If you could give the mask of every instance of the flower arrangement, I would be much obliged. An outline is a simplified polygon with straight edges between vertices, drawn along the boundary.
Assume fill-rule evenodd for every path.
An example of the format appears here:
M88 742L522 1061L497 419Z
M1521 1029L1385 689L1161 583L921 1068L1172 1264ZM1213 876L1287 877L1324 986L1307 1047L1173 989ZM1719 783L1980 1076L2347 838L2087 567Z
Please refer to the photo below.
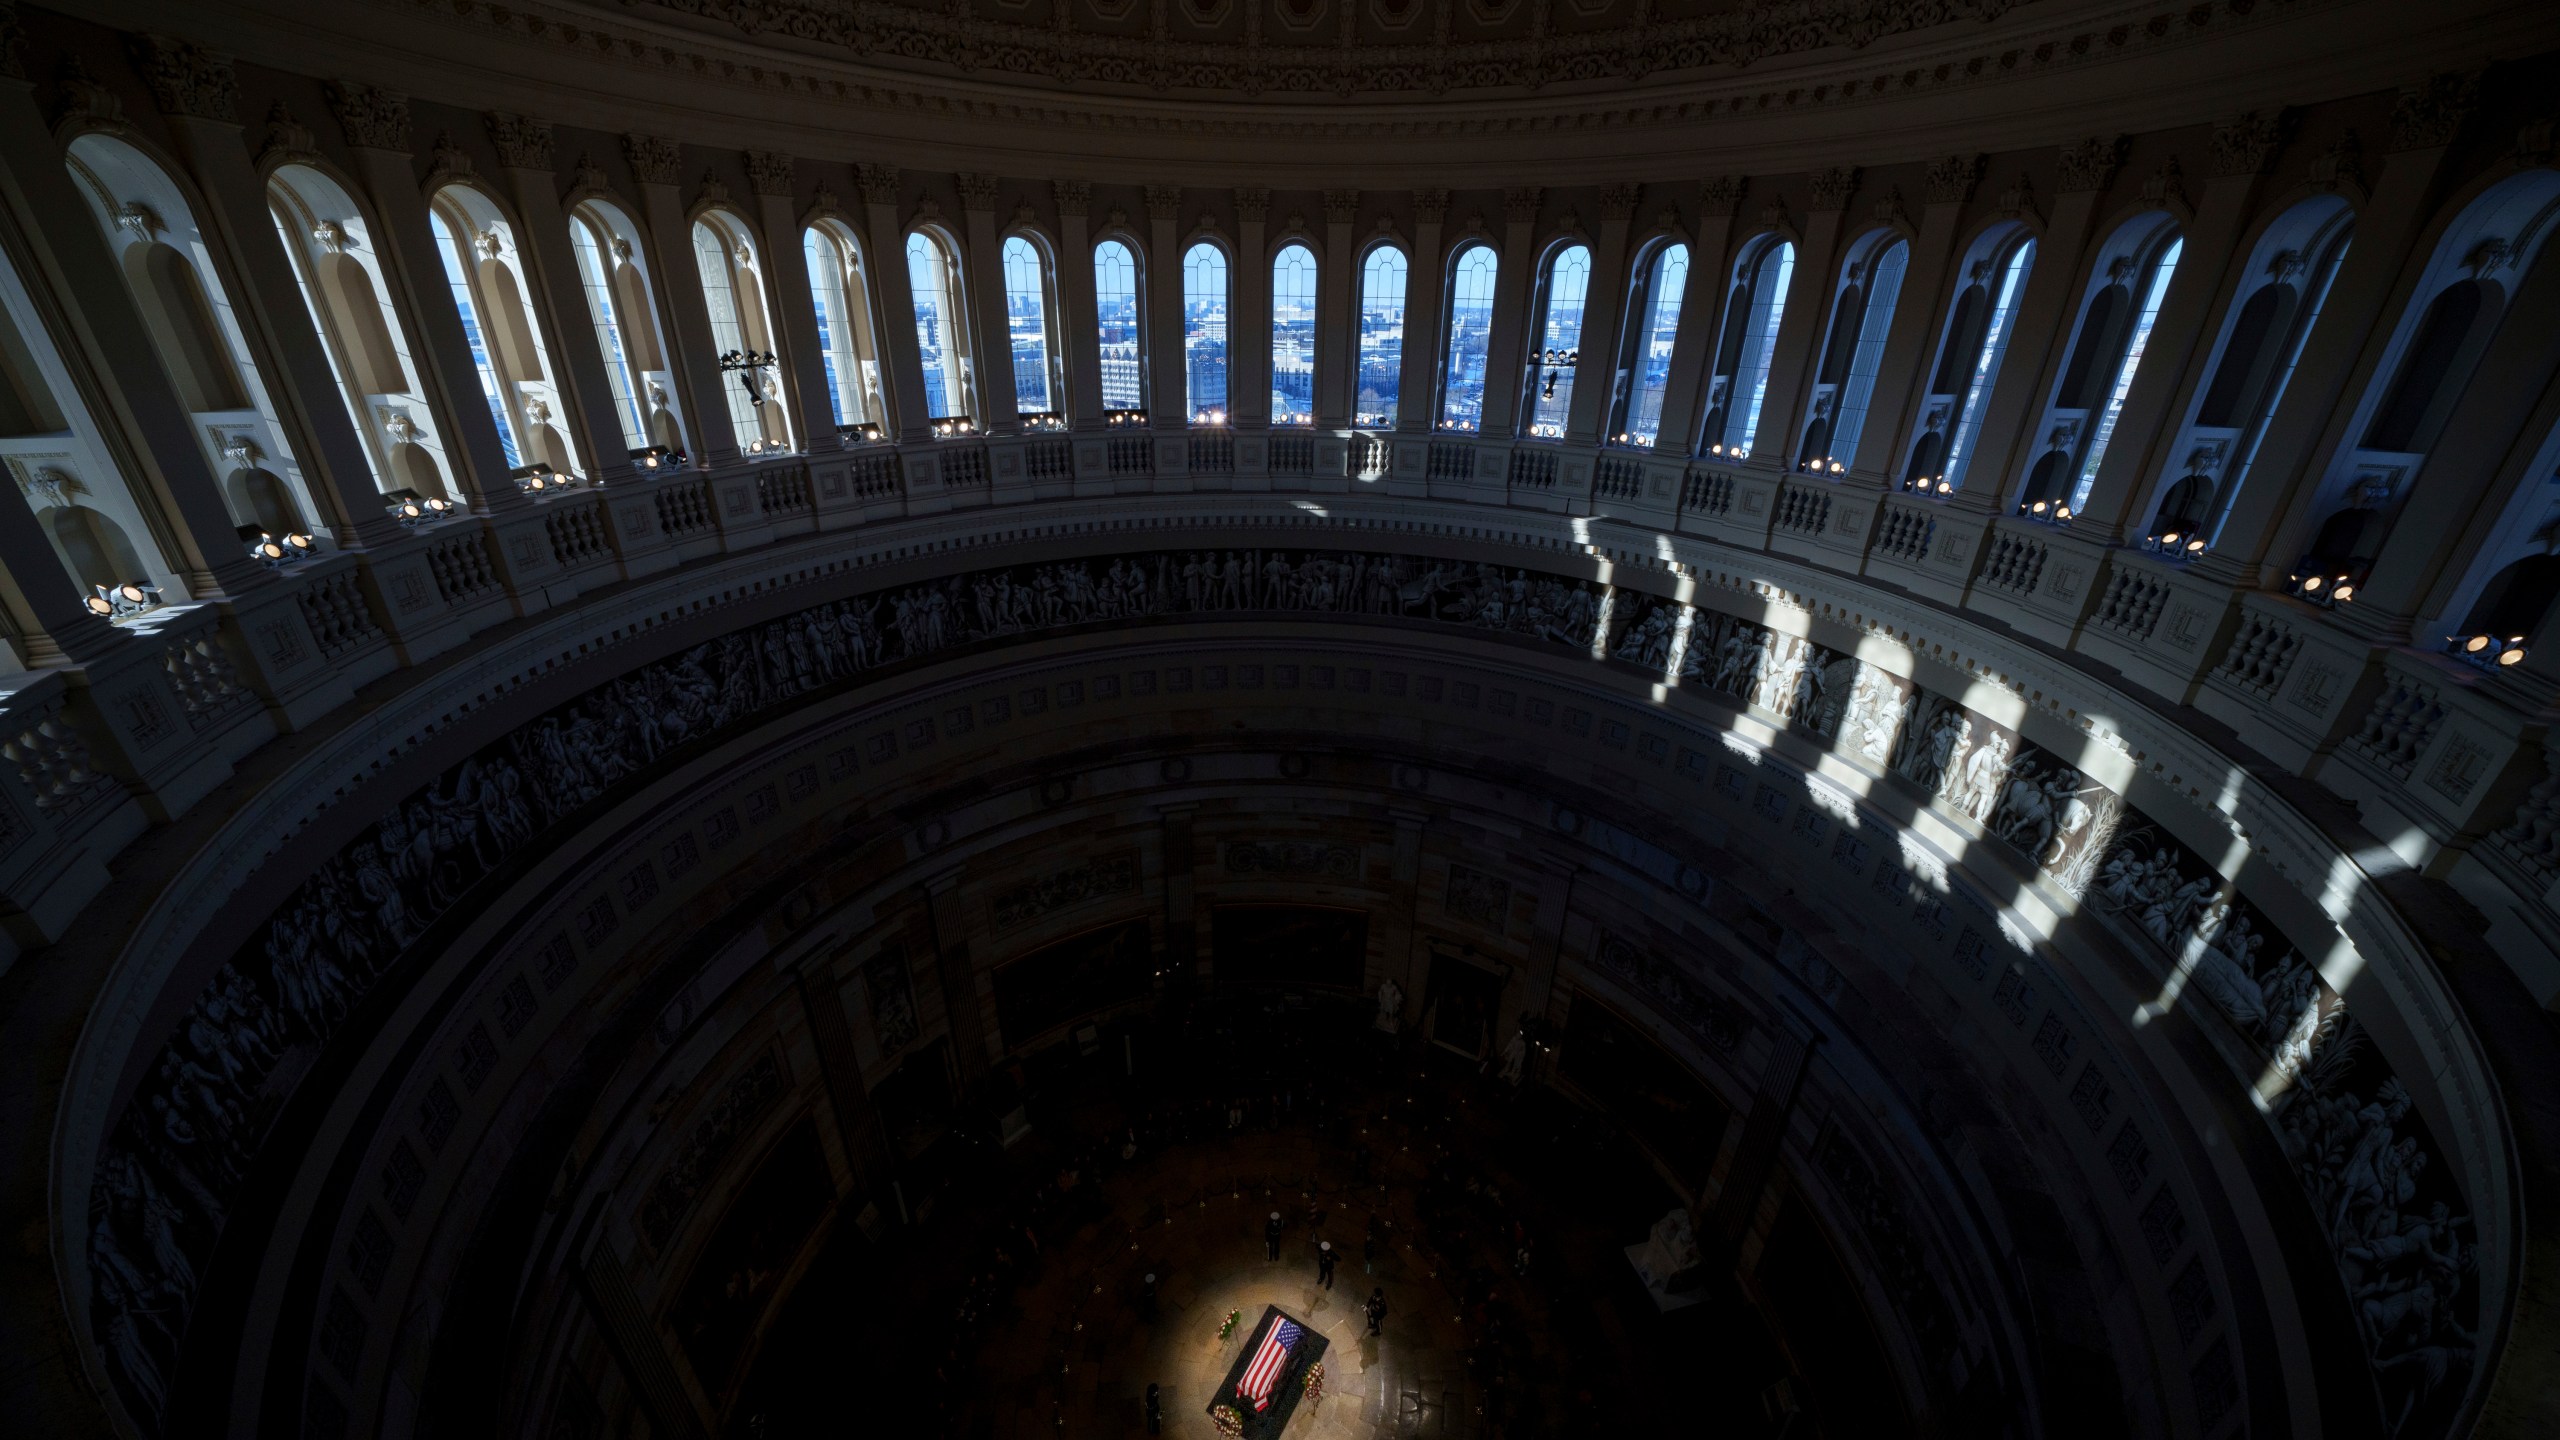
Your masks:
M1303 1393L1306 1400L1311 1404L1320 1402L1324 1394L1324 1383L1325 1375L1323 1362L1317 1361L1305 1372Z
M1218 1333L1218 1338L1222 1341L1229 1339L1240 1322L1241 1316L1241 1310L1231 1310L1225 1319Z
M1213 1419L1220 1434L1229 1437L1241 1437L1244 1429L1244 1414L1238 1406L1230 1402L1218 1405L1212 1410Z

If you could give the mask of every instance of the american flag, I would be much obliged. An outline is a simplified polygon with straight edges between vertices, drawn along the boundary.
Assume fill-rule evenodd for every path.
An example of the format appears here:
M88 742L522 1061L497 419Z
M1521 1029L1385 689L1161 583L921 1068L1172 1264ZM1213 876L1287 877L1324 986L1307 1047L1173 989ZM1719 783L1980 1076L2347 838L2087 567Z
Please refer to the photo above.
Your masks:
M1277 1318L1254 1357L1238 1387L1239 1396L1252 1401L1257 1412L1267 1408L1273 1389L1286 1365L1290 1352L1302 1335L1302 1328L1284 1316Z

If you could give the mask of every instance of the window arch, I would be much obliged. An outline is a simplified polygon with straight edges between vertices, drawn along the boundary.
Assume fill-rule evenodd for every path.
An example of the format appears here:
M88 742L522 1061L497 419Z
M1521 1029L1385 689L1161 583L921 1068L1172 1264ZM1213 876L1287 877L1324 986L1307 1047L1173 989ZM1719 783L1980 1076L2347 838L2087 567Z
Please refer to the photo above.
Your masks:
M590 317L603 354L626 444L645 469L683 461L687 453L685 430L676 401L677 387L661 338L656 299L645 265L638 229L624 210L606 200L590 198L573 207L569 217L570 236Z
M1703 436L1708 453L1737 459L1747 457L1754 448L1787 290L1796 260L1794 246L1781 238L1747 250L1736 266L1712 390L1714 395Z
M444 187L432 197L430 211L446 272L503 436L511 430L520 450L519 465L544 465L559 474L578 475L585 473L564 426L569 408L547 351L541 328L527 299L532 287L513 228L491 198L473 186L457 184Z
M1228 332L1230 309L1229 266L1225 252L1212 241L1199 239L1185 252L1183 264L1184 350L1188 416L1193 423L1221 423L1228 413Z
M1849 246L1836 285L1811 408L1812 416L1796 457L1797 469L1830 474L1843 473L1856 457L1909 258L1910 245L1891 230L1878 229Z
M2172 216L2154 210L2128 219L2099 247L2081 303L2063 371L2040 422L2028 433L2054 441L2035 461L2014 505L2019 514L2063 520L2083 507L2108 450L2184 246Z
M1568 243L1551 252L1542 281L1541 303L1535 308L1540 320L1530 346L1521 419L1522 434L1542 438L1563 438L1569 423L1574 381L1579 364L1582 327L1592 266L1591 252L1585 244Z
M1047 246L1025 234L1014 234L1004 241L1000 254L1005 278L1009 342L1015 390L1015 407L1018 414L1058 416L1067 409L1053 326L1056 303Z
M1362 265L1353 423L1363 427L1392 428L1397 422L1404 340L1403 331L1409 281L1409 264L1403 251L1390 244L1373 245Z
M973 378L962 280L955 246L937 230L921 229L909 233L906 245L909 279L915 312L928 417L939 426L947 423L966 430L975 419Z
M2265 229L2239 272L2240 278L2184 424L2163 452L2165 486L2143 535L2168 553L2197 554L2213 544L2249 472L2347 251L2354 216L2344 199L2322 195L2293 206Z
M1106 237L1096 244L1094 254L1102 404L1107 412L1143 412L1146 407L1146 370L1144 320L1139 263L1132 245L1118 237Z
M744 223L726 211L713 210L696 219L691 233L715 342L724 356L734 354L773 355L776 348L766 306L760 250ZM738 370L734 384L725 381L722 386L738 447L750 455L794 448L788 404L783 402L778 363Z
M1674 239L1655 246L1636 267L1626 310L1629 320L1622 338L1610 429L1616 442L1649 448L1658 443L1661 418L1691 262L1689 246Z
M2346 433L2354 439L2332 454L2313 498L2314 513L2328 517L2365 511L2376 515L2378 534L2406 504L2454 407L2503 322L2509 301L2537 262L2560 215L2560 172L2538 167L2517 172L2483 190L2443 230L2348 421ZM2296 593L2312 594L2309 581L2327 575L2325 593L2334 598L2336 573L2361 584L2370 553L2341 568L2315 548L2294 567Z
M822 370L827 389L831 413L839 432L867 439L883 438L889 421L875 336L868 275L859 238L838 221L822 220L804 230L803 249L813 295Z
M2035 243L2023 228L2013 223L1994 227L1974 240L1960 269L1967 281L1950 306L1932 372L1921 434L1915 439L1900 481L1905 489L1944 495L1962 487L1988 399L1997 378L2034 257Z
M1272 272L1271 424L1307 426L1313 422L1313 388L1317 297L1317 260L1312 250L1302 243L1292 242L1283 246L1274 257Z
M254 471L274 484L273 503L261 511L244 503L239 486L224 484L223 499L234 523L281 534L306 532L321 512L284 436L267 385L252 355L188 197L168 172L126 140L93 131L71 141L67 163L136 301L151 342L216 476Z
M1447 344L1441 369L1442 400L1438 428L1474 432L1481 428L1498 259L1492 247L1477 242L1461 249L1449 267L1445 303Z

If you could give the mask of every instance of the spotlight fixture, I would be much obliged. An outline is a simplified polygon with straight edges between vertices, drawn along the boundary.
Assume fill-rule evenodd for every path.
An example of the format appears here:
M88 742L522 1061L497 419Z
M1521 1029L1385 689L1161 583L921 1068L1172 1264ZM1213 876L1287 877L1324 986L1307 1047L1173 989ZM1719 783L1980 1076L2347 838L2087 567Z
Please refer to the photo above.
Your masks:
M725 373L736 373L753 407L760 412L767 402L759 378L760 371L777 365L777 357L771 353L747 349L725 351L717 359L718 368Z
M143 581L128 581L113 585L100 585L93 587L96 593L85 602L93 613L112 620L125 618L144 612L159 603L160 593L156 586Z

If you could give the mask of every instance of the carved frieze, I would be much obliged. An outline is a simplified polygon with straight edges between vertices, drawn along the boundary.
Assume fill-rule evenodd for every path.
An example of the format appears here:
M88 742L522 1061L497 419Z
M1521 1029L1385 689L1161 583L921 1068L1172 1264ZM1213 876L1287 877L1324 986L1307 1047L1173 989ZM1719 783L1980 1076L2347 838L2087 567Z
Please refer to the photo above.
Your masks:
M1090 213L1091 184L1085 180L1053 180L1052 188L1055 205L1061 215L1067 217L1084 217Z
M2282 108L2253 112L2216 124L2211 142L2213 172L2216 177L2267 173L2291 124L2291 111Z
M1248 224L1259 223L1265 220L1269 207L1269 189L1262 186L1238 187L1235 192L1236 211L1240 222Z
M1359 877L1359 850L1343 845L1315 842L1285 841L1259 842L1235 841L1227 844L1222 851L1226 866L1231 873L1283 876L1315 876L1341 881L1353 881Z
M640 1230L654 1249L663 1249L674 1237L708 1183L718 1175L722 1162L783 1095L789 1079L778 1050L767 1048L727 1083L706 1116L697 1122L644 1196L638 1219Z
M1145 205L1150 221L1160 223L1174 223L1179 221L1183 194L1182 187L1175 185L1149 184L1144 189Z
M138 70L152 91L156 104L166 114L227 122L237 121L237 81L229 58L190 42L155 34L135 36L134 51Z
M407 153L412 147L408 98L404 95L369 85L340 81L327 86L331 108L349 145L361 148Z
M1444 188L1427 188L1414 191L1414 207L1417 224L1436 225L1442 222L1446 214L1449 201L1449 192Z
M1543 192L1542 187L1526 186L1506 188L1504 200L1505 220L1512 224L1534 223Z
M1844 166L1811 172L1807 178L1812 197L1810 208L1816 212L1836 212L1845 208L1848 197L1855 187L1859 172L1858 167Z
M1134 851L1084 861L1000 890L991 901L991 925L998 934L1012 931L1057 912L1107 898L1137 893L1141 883L1141 867Z
M1950 155L1929 164L1926 175L1924 196L1928 204L1963 203L1971 198L1986 168L1987 158L1983 153Z
M754 192L761 196L790 197L794 191L795 159L788 152L748 149L742 153L742 160Z
M1747 185L1745 178L1737 176L1712 177L1702 183L1700 194L1701 213L1706 216L1728 218L1736 214Z
M487 131L504 168L549 171L553 168L553 131L549 123L518 114L493 111L484 115Z
M681 147L676 141L661 137L633 133L623 136L624 149L636 180L642 184L671 185L681 183Z
M900 171L895 165L876 162L863 162L856 166L857 182L866 204L895 206L900 196Z
M2058 169L2057 189L2059 193L2104 192L2122 161L2128 144L2126 136L2118 135L2112 137L2094 136L2061 150Z
M1477 925L1498 935L1504 930L1512 893L1511 885L1501 878L1467 867L1453 864L1449 869L1444 905L1449 916Z
M974 172L962 172L955 178L965 212L991 212L995 209L998 187L997 176Z

